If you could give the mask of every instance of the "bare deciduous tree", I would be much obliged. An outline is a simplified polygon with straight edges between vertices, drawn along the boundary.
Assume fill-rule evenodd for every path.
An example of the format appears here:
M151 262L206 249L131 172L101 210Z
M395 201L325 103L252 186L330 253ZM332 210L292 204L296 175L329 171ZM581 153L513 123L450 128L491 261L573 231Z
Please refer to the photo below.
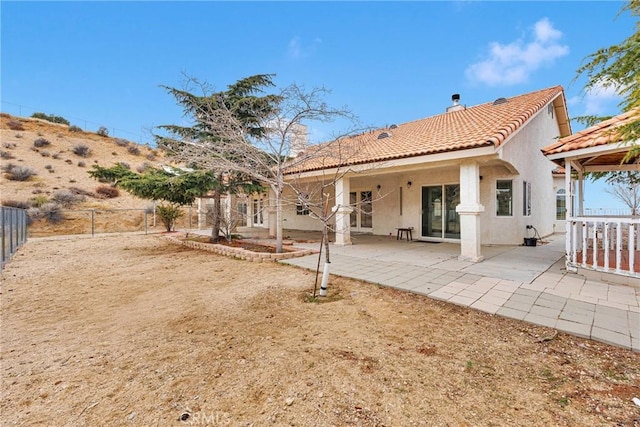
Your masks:
M605 189L605 191L618 199L631 209L631 216L638 216L640 212L640 184L636 183L621 183L619 182L611 184L609 188Z
M346 208L354 214L368 213L359 202L354 205L342 206L332 205L331 194L335 189L339 180L359 174L381 166L381 163L355 166L353 164L363 152L364 146L356 139L352 141L340 139L319 148L326 155L321 158L324 162L332 165L333 167L322 169L318 175L311 177L304 177L303 173L292 172L286 177L294 196L290 199L284 198L284 202L295 203L296 207L306 213L313 219L320 222L322 227L322 236L320 252L324 251L325 258L320 296L325 296L331 261L330 250L330 232L343 232L347 230L337 229L335 220L340 208ZM366 201L371 204L387 195L379 191ZM316 272L316 285L313 292L313 297L316 298L318 270Z
M315 88L308 91L294 83L274 95L255 96L266 86L272 86L271 75L262 75L244 79L231 86L229 91L208 94L189 104L193 108L192 113L206 133L181 133L181 141L165 141L164 146L170 148L177 159L199 167L247 177L270 188L274 199L276 219L276 251L282 253L283 227L283 192L288 186L297 194L292 181L284 176L302 165L315 161L321 162L324 156L332 157L341 152L334 147L340 144L340 138L335 138L333 143L326 143L311 149L303 147L303 141L306 137L306 122L327 122L341 119L354 128L355 118L347 108L332 108L327 105L323 98L330 92L324 88Z

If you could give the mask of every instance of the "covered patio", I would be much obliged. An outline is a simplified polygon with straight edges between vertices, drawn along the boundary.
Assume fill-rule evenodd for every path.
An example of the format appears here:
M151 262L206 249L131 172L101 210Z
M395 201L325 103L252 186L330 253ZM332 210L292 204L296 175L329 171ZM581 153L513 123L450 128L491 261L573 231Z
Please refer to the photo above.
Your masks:
M638 283L640 276L640 219L639 215L615 216L611 215L593 216L585 214L584 204L585 188L584 183L585 175L591 172L619 172L640 170L639 157L625 158L637 141L623 141L616 133L616 128L637 119L638 111L632 111L620 115L565 138L561 138L558 142L543 149L543 153L551 160L565 168L565 185L568 197L566 204L566 261L567 269L575 272L582 269L629 278L629 283Z

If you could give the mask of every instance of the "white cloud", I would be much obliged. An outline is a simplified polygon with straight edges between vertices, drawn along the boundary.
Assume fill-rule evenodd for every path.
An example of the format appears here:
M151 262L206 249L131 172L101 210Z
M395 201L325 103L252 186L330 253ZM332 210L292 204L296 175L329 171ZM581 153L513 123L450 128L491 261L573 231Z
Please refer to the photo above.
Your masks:
M302 49L300 43L300 38L296 36L288 42L288 53L290 57L294 58L298 58L300 57L302 53Z
M531 73L543 66L548 66L553 64L555 60L569 53L569 47L558 42L562 37L562 32L554 28L552 24L547 18L543 18L534 24L533 29L532 40L526 43L521 39L504 45L497 42L490 43L487 58L468 67L466 71L467 77L473 81L487 84L491 86L517 84L527 81Z
M311 43L304 45L301 38L298 36L294 36L289 42L287 48L287 53L290 58L295 59L306 57L312 54L323 41L319 38L315 38Z
M601 116L609 114L613 110L615 110L615 106L621 99L615 87L611 86L605 86L602 84L597 84L589 90L581 97L573 97L568 100L568 104L571 106L583 106L583 112L578 115L595 116Z

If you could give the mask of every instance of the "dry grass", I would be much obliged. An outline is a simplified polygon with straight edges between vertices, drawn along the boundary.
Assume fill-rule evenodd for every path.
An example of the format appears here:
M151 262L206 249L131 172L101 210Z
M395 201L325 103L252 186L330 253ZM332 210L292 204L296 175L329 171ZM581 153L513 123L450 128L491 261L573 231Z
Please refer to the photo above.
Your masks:
M103 184L89 177L88 172L95 163L107 167L123 162L130 163L135 169L150 163L146 156L156 158L152 165L158 165L166 161L160 152L129 142L125 147L112 138L106 138L91 132L70 131L68 126L48 122L43 120L22 118L3 114L0 118L0 137L3 143L3 159L11 158L11 163L20 167L33 169L37 175L33 176L30 180L21 182L8 180L5 173L2 182L2 198L25 202L34 198L38 195L51 198L55 192L73 187L80 189L88 194L95 193L95 189ZM101 209L127 208L134 209L143 209L148 206L149 201L139 199L122 192L119 197L104 199L88 197L83 204L75 206L80 209L92 208ZM91 155L80 163L74 149L79 146L85 146ZM34 141L48 140L45 154L34 146ZM44 230L39 228L42 223L38 222L30 229L36 235L42 235ZM129 147L134 147L140 152L134 155ZM36 146L43 146L41 141ZM51 232L56 230L46 227Z
M401 292L355 281L335 278L330 281L330 298L321 303L307 303L314 274L294 267L234 260L169 244L155 235L30 241L3 271L0 425L180 425L181 416L198 423L207 417L209 425L372 426L456 425L563 426L596 425L635 426L640 422L640 410L630 400L640 394L640 354L515 321Z

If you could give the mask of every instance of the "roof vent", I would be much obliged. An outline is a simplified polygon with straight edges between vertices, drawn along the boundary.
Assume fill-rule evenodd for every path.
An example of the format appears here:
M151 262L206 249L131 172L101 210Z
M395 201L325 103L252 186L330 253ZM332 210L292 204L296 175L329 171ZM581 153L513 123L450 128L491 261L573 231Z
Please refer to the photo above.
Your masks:
M493 103L493 105L497 105L502 104L508 102L506 98L502 97L501 98L497 98Z
M398 126L396 124L392 124L389 128L390 129L396 129Z
M391 136L390 134L386 132L383 132L378 135L377 139L382 139L387 138Z

